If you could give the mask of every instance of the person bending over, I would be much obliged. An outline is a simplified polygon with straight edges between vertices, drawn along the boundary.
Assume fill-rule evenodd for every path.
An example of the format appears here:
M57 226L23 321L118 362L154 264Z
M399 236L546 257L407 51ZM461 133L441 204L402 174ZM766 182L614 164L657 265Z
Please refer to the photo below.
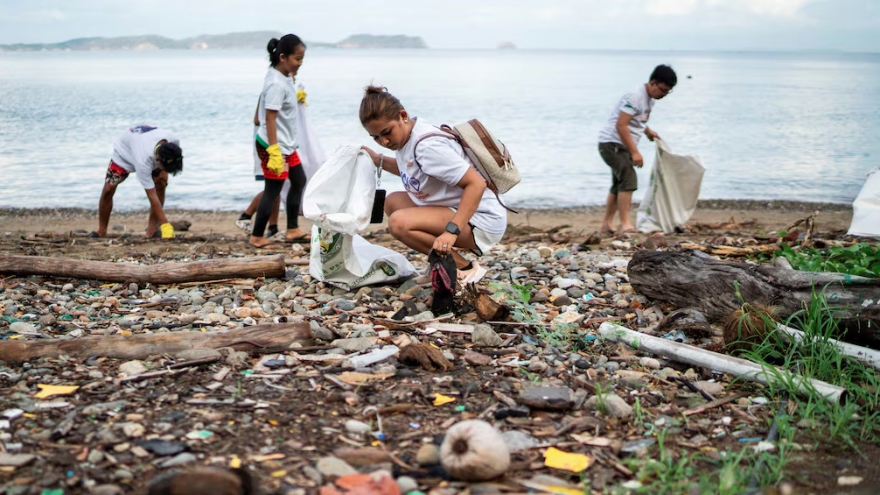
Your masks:
M164 239L174 238L174 229L165 216L164 209L165 193L168 182L168 174L176 175L183 170L183 158L178 139L169 131L145 125L130 128L119 137L114 144L111 160L105 176L105 183L99 202L99 225L96 235L105 238L113 206L113 198L119 184L126 180L131 172L135 173L148 198L150 205L150 212L146 232L147 238L159 235Z
M455 248L468 250L480 256L501 240L507 225L506 211L457 142L441 135L441 131L421 119L411 117L400 101L384 88L369 85L361 102L359 115L362 124L376 143L395 152L394 158L381 155L364 146L377 167L400 177L406 192L393 192L386 198L385 207L390 233L409 247L427 255L432 249L443 256L450 255L455 259L460 284L477 283L486 273L486 269L464 258Z

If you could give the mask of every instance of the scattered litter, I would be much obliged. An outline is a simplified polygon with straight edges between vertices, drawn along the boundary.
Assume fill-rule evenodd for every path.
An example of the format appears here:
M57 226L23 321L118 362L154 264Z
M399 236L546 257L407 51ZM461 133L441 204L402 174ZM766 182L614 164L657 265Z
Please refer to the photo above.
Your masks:
M591 462L591 458L583 454L565 452L554 447L549 447L544 454L545 460L544 465L548 467L579 473L587 469Z
M440 406L449 403L454 402L456 399L452 397L445 396L441 394L435 394L435 397L433 403L434 406Z
M70 395L79 389L79 386L63 386L43 384L38 384L37 387L41 390L33 397L40 399L61 395Z

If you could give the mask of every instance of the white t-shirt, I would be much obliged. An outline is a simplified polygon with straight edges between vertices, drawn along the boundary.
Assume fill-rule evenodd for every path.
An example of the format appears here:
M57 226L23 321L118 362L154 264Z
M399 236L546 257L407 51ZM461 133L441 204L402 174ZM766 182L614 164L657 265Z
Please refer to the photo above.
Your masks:
M649 96L645 85L642 85L634 91L623 96L613 108L605 125L599 133L599 143L611 142L624 144L616 128L617 121L621 112L626 113L632 116L628 126L631 136L637 145L644 133L649 119L651 110L655 100Z
M415 165L414 146L422 135L443 132L420 119L414 119L415 123L409 139L403 148L395 152L402 184L415 204L421 206L444 206L458 208L464 190L456 185L472 165L460 145L451 139L437 136L424 139L418 146L418 165ZM507 213L492 191L487 188L482 197L477 210L469 222L476 227L488 233L503 234L507 225Z
M163 140L179 145L179 140L169 131L145 125L131 127L115 141L112 156L112 161L128 172L135 172L140 183L147 190L155 188L152 173L158 166L154 159L154 150L157 143Z
M276 136L280 151L286 156L291 155L297 148L295 121L297 100L293 79L273 68L269 68L265 78L259 106L259 113L260 127L258 133L258 138L265 146L269 143L267 134L266 121L266 110L274 110L278 112L275 123L276 127Z

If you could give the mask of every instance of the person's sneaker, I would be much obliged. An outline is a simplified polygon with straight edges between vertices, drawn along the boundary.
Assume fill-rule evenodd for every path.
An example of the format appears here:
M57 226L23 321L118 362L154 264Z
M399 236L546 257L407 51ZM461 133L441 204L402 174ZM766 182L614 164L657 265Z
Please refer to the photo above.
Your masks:
M460 285L465 286L469 284L478 282L487 274L488 270L475 262L472 262L472 268L468 270L458 270L457 275L458 281Z

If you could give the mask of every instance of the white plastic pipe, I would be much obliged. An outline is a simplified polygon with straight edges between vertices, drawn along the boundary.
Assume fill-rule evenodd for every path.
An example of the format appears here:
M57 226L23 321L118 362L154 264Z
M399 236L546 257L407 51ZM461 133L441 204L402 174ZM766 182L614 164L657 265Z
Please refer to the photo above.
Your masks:
M837 346L841 353L859 360L877 369L880 369L880 352L875 350L843 342L830 338L826 341L832 345ZM804 339L805 335L802 331L779 324L778 328L795 339L795 341L800 342Z
M814 390L832 403L840 403L841 399L846 393L845 389L817 380L805 378L777 368L770 370L758 364L741 358L737 358L633 331L621 326L607 322L600 325L599 332L604 338L626 344L636 349L659 355L672 360L726 373L745 380L786 387L791 383L799 393L808 395Z

